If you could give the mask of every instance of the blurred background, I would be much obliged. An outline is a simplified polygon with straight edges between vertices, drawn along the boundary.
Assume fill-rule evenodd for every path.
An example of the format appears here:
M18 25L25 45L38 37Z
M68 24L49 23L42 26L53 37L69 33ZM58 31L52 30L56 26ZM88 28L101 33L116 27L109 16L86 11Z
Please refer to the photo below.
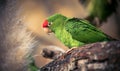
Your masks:
M37 39L39 42L40 43L38 48L36 49L35 54L36 55L35 58L36 65L39 67L44 65L48 63L48 62L52 60L42 58L42 56L40 56L40 51L41 53L42 48L50 46L55 46L60 47L65 50L69 49L66 47L58 40L56 38L54 35L48 35L45 33L44 32L41 26L42 22L48 17L56 13L60 13L68 17L73 17L84 18L89 15L88 14L88 13L84 8L79 2L78 0L70 0L72 1L68 0L21 0L20 4L23 11L22 12L21 16L25 17L24 18L24 20L25 24L29 27L27 28L35 33L34 34L38 36ZM120 7L118 7L117 10L117 14L115 14L115 13L110 16L106 22L103 22L103 25L100 27L99 28L104 32L110 36L114 38L120 39L120 33L119 29L120 19Z
M24 19L25 24L27 25L29 30L33 31L35 35L36 34L38 36L37 39L39 42L40 43L38 48L36 49L35 56L35 60L36 64L38 67L42 66L46 64L50 61L51 61L51 60L43 58L44 57L40 56L40 51L41 53L42 48L45 48L49 46L55 46L60 47L65 50L69 49L66 47L57 39L56 38L54 35L55 34L48 35L43 31L42 26L42 22L48 17L56 13L60 13L66 16L71 17L80 17L82 18L86 16L87 14L88 13L83 10L85 9L83 9L78 1L79 0L70 0L72 1L68 0L22 0L20 4L23 11L22 12L22 16L26 17Z
M46 64L51 61L51 60L43 58L44 57L40 56L41 50L46 47L51 46L56 46L61 48L65 50L69 49L63 45L54 35L55 34L48 35L43 31L42 26L42 22L48 17L56 13L60 13L68 17L72 17L83 18L87 17L89 13L88 13L80 3L78 0L20 0L19 3L19 8L21 8L21 15L24 19L24 24L27 25L28 29L31 31L37 36L36 39L37 40L39 41L39 46L34 52L34 56L35 62L38 67L40 67ZM120 23L120 6L118 6L117 11L117 12L112 14L107 20L108 21L103 22L103 25L99 27L97 28L99 28L104 32L110 36L117 39L120 39L120 33L119 29L120 29L119 27Z

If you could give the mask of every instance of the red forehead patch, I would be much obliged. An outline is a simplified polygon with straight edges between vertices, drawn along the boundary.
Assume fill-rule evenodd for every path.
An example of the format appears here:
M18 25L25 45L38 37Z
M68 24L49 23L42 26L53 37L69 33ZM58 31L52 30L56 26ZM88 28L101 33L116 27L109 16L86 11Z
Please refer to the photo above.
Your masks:
M43 23L43 27L48 27L48 20L45 20Z

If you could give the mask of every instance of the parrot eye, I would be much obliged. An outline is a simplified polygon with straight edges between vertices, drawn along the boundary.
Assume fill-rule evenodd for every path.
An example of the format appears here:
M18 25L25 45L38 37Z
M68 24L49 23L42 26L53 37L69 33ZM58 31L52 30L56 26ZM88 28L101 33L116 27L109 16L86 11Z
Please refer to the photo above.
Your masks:
M50 22L49 21L48 26L51 26L52 24L52 22Z

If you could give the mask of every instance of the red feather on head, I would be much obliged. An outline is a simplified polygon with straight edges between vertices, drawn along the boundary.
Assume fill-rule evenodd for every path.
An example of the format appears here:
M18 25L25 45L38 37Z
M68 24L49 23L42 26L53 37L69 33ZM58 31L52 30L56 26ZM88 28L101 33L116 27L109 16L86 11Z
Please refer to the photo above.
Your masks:
M45 20L43 23L43 28L48 27L48 20Z

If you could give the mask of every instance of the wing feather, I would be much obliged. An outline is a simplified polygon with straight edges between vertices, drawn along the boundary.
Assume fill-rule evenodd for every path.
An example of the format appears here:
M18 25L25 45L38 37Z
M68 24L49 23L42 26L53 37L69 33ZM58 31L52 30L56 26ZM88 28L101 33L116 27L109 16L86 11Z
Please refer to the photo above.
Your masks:
M108 40L107 36L100 30L95 27L92 25L87 21L82 19L72 18L70 19L68 19L65 23L65 28L67 32L71 34L72 38L85 43L89 43L93 42L102 41Z

